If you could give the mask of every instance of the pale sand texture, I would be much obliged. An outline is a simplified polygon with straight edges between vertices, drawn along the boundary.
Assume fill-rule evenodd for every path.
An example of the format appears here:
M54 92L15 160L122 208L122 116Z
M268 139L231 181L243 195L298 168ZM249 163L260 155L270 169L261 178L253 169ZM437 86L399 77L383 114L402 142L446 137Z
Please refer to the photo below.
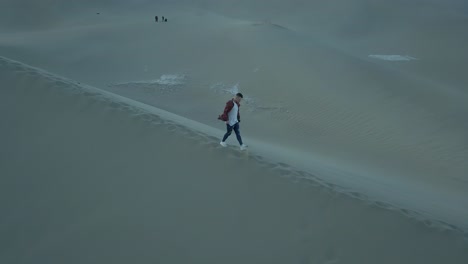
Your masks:
M2 142L0 196L2 217L0 221L0 263L465 263L468 258L467 244L456 230L434 228L408 218L400 213L338 193L334 190L299 177L293 169L284 164L267 162L260 156L219 147L217 139L170 120L178 119L155 108L142 106L131 100L102 96L98 89L67 80L7 59L0 59L0 77L4 86L0 89L1 137Z
M227 4L202 2L156 5L139 5L126 9L123 4L112 7L89 8L69 13L44 29L1 34L0 51L6 56L47 69L75 80L97 86L158 107L213 127L224 127L216 118L236 87L247 96L242 109L242 133L246 136L296 153L303 152L306 164L311 156L349 173L338 176L320 174L323 179L380 200L465 228L468 221L468 177L468 128L466 120L468 109L465 75L458 71L466 66L466 52L459 45L466 42L466 33L461 34L457 29L466 22L455 2L447 14L434 12L443 9L443 3L433 2L422 9L416 4L406 5L398 1L390 10L388 4L375 5L362 1L337 7L307 5L273 13L284 2L276 1L274 6L249 10L246 3L238 4L234 10ZM394 63L372 59L369 55L399 53L406 47L412 47L405 56L414 56L417 60ZM457 82L448 82L437 74L449 67ZM439 21L445 37L430 29L427 22ZM165 75L178 76L180 83L176 85L164 84ZM166 15L171 23L154 23L153 14ZM318 14L342 14L325 24ZM370 14L366 21L374 21L377 26L372 27L358 20L364 14ZM344 30L352 21L362 31L355 33ZM383 14L392 9L388 16L399 14L398 19L386 20ZM425 44L443 40L447 43L429 47ZM404 37L416 33L424 35L408 39ZM314 30L319 22L323 31ZM384 44L393 39L391 47ZM317 16L307 16L309 11ZM239 19L233 16L239 11ZM408 26L400 27L403 22Z
M433 226L458 232L468 230L468 124L467 62L468 30L467 4L463 1L369 1L365 0L317 2L311 1L151 1L110 1L70 3L54 0L43 5L24 0L0 2L0 53L5 69L4 78L11 78L12 85L2 79L2 89L30 89L37 85L21 75L12 76L17 60L71 79L76 83L85 83L157 107L152 113L188 127L187 134L197 131L207 134L210 148L216 148L224 126L216 118L231 95L241 90L246 97L241 108L241 130L252 155L272 162L280 174L292 180L306 179L326 187L404 214ZM61 122L51 123L50 118L38 119L3 111L7 120L40 121L47 131L67 125ZM35 104L37 95L12 94L6 90L3 99L11 106L31 109L32 105L13 105L17 97ZM414 241L438 231L423 228L422 234L403 236L406 229L396 234L397 240ZM186 147L168 140L157 143L186 153ZM352 217L353 209L343 211L334 205L322 207ZM45 146L49 139L35 138L32 131L29 141ZM169 17L169 23L154 23L154 15ZM245 157L234 151L235 141L232 137L228 143L233 145L228 152L235 157ZM381 60L389 56L413 58L406 61ZM179 161L169 157L161 160L168 167ZM107 154L93 159L97 162L110 162ZM127 174L136 175L130 167L119 165ZM119 142L129 144L132 138L122 135ZM458 238L446 238L452 250ZM11 134L9 138L26 140L27 136ZM198 171L193 177L215 177ZM41 95L46 103L55 92ZM386 221L376 220L376 228L385 226ZM10 144L5 153L19 150ZM340 261L353 263L354 259L347 256ZM97 119L103 110L96 105ZM72 153L74 145L62 149ZM179 172L161 170L174 176ZM180 127L170 125L172 130L179 131ZM365 216L366 227L372 221ZM460 242L459 247L466 247L466 242ZM270 189L271 195L280 189ZM65 173L80 174L72 170Z

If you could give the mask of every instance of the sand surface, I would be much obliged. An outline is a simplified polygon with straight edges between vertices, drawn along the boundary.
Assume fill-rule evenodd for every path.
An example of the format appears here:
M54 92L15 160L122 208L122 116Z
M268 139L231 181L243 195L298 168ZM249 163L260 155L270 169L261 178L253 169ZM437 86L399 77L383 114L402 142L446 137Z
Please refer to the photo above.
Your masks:
M322 4L303 1L195 1L84 2L76 5L51 0L49 7L28 1L2 2L0 39L1 111L1 212L0 263L97 263L108 262L131 263L466 263L468 220L468 129L467 52L468 6L462 1L397 1L392 3L358 0ZM216 119L227 100L238 91L246 95L241 107L241 130L250 151L240 152L233 137L228 142L231 146L225 150L218 145L224 125ZM168 23L154 23L154 15L167 16ZM25 6L39 10L31 13Z

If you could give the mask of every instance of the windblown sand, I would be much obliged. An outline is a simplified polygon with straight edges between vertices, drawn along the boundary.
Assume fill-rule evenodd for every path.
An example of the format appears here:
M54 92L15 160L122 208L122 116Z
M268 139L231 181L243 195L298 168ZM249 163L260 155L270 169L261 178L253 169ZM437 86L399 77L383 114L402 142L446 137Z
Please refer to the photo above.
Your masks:
M467 52L468 6L462 1L397 1L393 3L357 0L323 4L300 1L200 1L96 3L87 0L80 5L51 2L49 9L40 4L36 13L28 10L34 6L28 0L4 4L0 37L0 112L2 117L0 163L0 263L466 263L468 259L468 133ZM218 146L225 126L216 119L226 101L239 90L245 95L241 108L241 132L250 150L240 152L232 135L227 149ZM154 15L167 16L168 23L154 23Z

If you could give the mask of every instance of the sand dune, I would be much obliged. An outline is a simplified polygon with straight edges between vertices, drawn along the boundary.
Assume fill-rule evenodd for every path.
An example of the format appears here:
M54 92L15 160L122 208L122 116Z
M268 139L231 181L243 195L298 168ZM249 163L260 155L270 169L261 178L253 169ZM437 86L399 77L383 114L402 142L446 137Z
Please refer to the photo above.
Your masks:
M227 263L364 263L423 263L466 263L466 237L468 218L468 153L466 117L468 113L466 33L466 3L462 1L409 1L379 2L364 0L322 2L312 1L211 1L89 1L71 4L54 0L44 6L26 0L0 3L0 46L2 129L1 175L8 175L2 179L2 209L8 217L3 220L0 262L29 263L37 258L54 263L110 262L114 257L122 263L132 260L180 262ZM243 137L250 146L249 153L239 152L233 140L228 150L217 147L224 125L216 119L226 100L239 91L246 95L241 108ZM108 245L100 251L94 243L87 246L95 230L101 230L96 241ZM115 252L118 247L130 249L127 260ZM166 15L169 23L154 23L154 15ZM66 253L59 257L50 253L59 247ZM415 251L413 245L421 245L425 253ZM37 225L30 221L31 215L38 215ZM75 252L86 247L87 257Z
M457 231L428 227L401 214L360 200L337 194L332 188L296 175L296 183L291 182L292 168L283 163L273 163L258 155L220 148L209 130L202 132L204 125L188 124L185 118L127 99L3 58L0 62L0 75L5 85L1 90L2 135L1 196L1 263L96 263L100 262L229 263L395 263L464 263L468 257L465 243Z

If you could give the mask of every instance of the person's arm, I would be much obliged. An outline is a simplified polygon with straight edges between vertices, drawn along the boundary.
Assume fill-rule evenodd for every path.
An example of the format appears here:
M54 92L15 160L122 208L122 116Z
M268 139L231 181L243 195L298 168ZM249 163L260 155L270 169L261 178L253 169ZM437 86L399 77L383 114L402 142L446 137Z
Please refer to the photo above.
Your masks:
M232 109L234 105L235 104L231 101L228 101L226 104L224 111L222 115L220 115L219 119L223 120L224 121L228 121L228 114Z

